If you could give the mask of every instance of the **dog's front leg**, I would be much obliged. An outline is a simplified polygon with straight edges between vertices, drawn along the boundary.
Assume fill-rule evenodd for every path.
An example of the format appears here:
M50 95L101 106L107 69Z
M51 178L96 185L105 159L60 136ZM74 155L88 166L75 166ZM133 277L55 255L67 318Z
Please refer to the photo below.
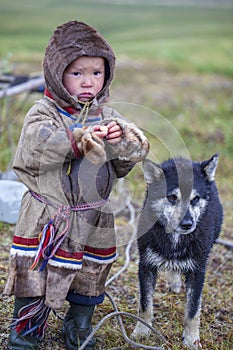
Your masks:
M184 343L189 349L198 350L202 348L201 346L199 332L200 321L202 292L204 284L205 275L205 271L204 270L200 271L196 271L187 275L186 276L186 283L187 301L185 314L184 325L183 339Z
M152 271L146 266L139 262L139 279L140 291L139 312L139 316L146 322L150 325L152 325L153 311L153 297L157 276L157 268ZM133 337L144 336L149 336L151 331L149 328L140 322L137 322L136 326L133 332Z

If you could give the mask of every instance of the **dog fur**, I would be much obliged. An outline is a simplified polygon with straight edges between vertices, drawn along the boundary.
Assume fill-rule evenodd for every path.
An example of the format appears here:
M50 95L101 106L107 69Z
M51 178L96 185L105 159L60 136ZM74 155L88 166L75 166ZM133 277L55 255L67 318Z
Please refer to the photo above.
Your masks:
M147 188L145 202L139 218L138 229L139 271L140 298L139 307L139 316L151 325L153 316L153 295L159 270L169 270L168 287L178 293L181 286L181 275L185 279L187 300L184 321L183 342L190 349L201 349L199 333L202 294L208 257L212 247L220 232L223 218L223 212L214 178L218 162L218 153L210 159L202 162L195 162L182 158L171 159L164 162L160 166L147 159L143 163L143 170ZM133 333L133 337L149 335L149 328L138 322Z

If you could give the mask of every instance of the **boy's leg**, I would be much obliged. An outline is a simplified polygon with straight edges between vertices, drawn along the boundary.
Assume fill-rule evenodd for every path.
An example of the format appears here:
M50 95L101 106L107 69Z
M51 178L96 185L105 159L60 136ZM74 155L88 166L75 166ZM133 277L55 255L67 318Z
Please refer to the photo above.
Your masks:
M62 331L66 344L67 350L77 350L84 342L90 334L92 330L91 322L94 311L97 304L102 303L104 298L104 293L98 297L91 297L83 296L78 294L71 290L66 297L70 304L70 307L67 312L65 317ZM95 340L93 336L85 348L87 350L91 350L95 349Z
M63 327L63 335L65 339L67 350L77 350L83 343L91 332L92 330L91 321L96 305L103 302L105 293L105 285L108 274L113 263L103 265L90 261L83 260L83 265L81 270L77 271L76 275L70 290L67 295L67 300L70 304L70 307L65 317ZM95 340L93 337L85 348L85 350L91 350L95 349Z
M34 334L33 333L29 335L25 336L20 335L14 328L14 326L11 326L9 341L9 349L14 350L25 350L38 349L38 340ZM18 313L21 308L29 304L32 300L32 298L15 298L15 302L13 316L13 321L15 321L18 317Z

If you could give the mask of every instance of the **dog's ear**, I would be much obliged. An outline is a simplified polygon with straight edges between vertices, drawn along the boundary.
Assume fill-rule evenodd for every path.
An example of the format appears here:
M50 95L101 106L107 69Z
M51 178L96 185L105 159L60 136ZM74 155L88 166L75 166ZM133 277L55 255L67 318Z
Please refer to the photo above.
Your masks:
M205 175L208 179L210 181L214 181L215 174L217 167L218 163L219 153L217 153L214 155L208 160L202 162L201 165Z
M143 167L143 171L145 180L148 184L155 182L153 181L157 181L163 176L163 172L160 166L157 164L148 159L145 159L142 163Z

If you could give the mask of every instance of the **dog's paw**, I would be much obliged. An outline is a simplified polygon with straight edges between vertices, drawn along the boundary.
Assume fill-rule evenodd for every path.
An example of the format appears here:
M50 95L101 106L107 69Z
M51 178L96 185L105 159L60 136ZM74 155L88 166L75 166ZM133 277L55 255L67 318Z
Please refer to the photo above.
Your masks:
M151 332L150 328L149 328L142 323L141 322L137 322L136 326L134 330L131 335L134 338L136 338L149 337Z
M202 346L199 338L197 339L193 339L193 337L185 335L184 334L182 339L185 346L186 345L187 348L191 350L201 350L202 348Z

